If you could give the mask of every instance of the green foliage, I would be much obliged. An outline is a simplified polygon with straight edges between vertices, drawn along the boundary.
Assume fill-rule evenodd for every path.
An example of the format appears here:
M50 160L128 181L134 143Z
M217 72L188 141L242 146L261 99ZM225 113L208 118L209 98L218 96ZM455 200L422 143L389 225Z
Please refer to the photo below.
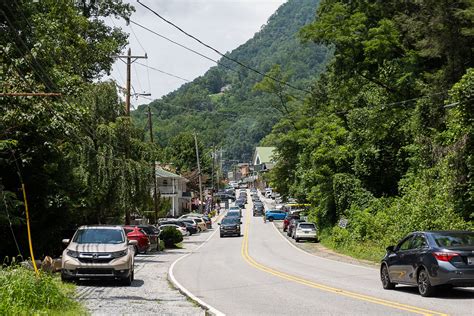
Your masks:
M183 237L182 235L176 228L172 227L166 227L161 231L160 235L160 239L163 240L164 244L166 248L172 248L182 241L183 241Z
M74 300L74 285L62 283L58 277L45 273L41 273L40 277L36 277L34 271L17 266L7 267L0 268L0 314L6 315L41 314L69 314L74 315L81 314L85 314L85 310L79 303Z
M211 68L206 74L183 86L159 100L154 101L150 104L154 113L158 113L155 131L155 138L164 147L175 147L174 139L183 133L198 132L201 143L208 147L215 145L224 149L228 160L250 161L254 148L271 130L273 126L283 114L287 114L292 108L297 106L295 99L304 97L303 93L286 87L282 87L254 72L239 66L225 59L220 59L222 64ZM319 0L292 0L282 5L254 37L227 55L262 72L281 78L300 88L307 89L311 80L323 70L329 51L325 47L311 43L301 43L297 35L300 28L311 20L318 4ZM146 106L141 106L132 115L144 126ZM259 89L253 89L256 84ZM273 93L279 91L279 96Z
M312 204L310 218L319 224L323 241L345 252L370 257L370 253L362 251L363 246L377 254L383 254L383 249L412 230L439 229L472 229L474 192L472 179L473 167L473 64L472 54L474 21L471 14L474 10L474 4L469 1L434 1L426 0L413 2L387 1L380 2L366 1L325 0L321 2L315 21L302 29L300 35L307 41L334 46L335 52L327 71L314 84L312 96L277 123L266 140L276 146L278 163L269 176L271 183L286 196L290 195ZM347 218L348 224L346 229L334 226L340 218Z

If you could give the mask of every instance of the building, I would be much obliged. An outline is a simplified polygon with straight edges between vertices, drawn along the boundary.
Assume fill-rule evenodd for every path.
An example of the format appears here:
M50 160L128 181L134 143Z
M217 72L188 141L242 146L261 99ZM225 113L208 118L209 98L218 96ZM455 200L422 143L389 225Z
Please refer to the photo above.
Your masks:
M157 186L162 199L168 199L171 203L171 208L169 212L169 216L176 217L182 215L182 214L191 210L191 202L192 196L191 192L187 191L187 183L190 181L181 176L165 170L161 167L157 166L156 170Z
M254 170L259 172L269 170L273 168L275 162L274 161L273 156L275 151L275 147L256 147L253 157L252 164L253 162Z

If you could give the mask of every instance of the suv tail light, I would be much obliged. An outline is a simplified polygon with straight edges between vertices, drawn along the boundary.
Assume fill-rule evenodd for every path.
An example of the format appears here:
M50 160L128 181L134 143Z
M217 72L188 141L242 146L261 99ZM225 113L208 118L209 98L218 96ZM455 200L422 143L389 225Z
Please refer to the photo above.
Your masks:
M458 253L450 252L433 252L434 257L438 260L441 261L448 262L454 257L459 256L459 254Z

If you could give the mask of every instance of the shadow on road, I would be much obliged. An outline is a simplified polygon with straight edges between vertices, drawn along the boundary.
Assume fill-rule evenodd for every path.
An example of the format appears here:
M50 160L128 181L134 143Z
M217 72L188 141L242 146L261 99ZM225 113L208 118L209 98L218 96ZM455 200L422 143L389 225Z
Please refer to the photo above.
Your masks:
M85 286L104 287L120 287L125 286L121 284L119 280L95 280L91 279L93 280L77 280L75 283L79 286ZM132 283L131 286L126 286L129 287L139 287L143 286L144 282L144 281L139 279L135 279Z
M433 298L446 299L474 299L474 291L466 288L451 288L453 289L445 288L439 288L435 294ZM403 286L399 286L394 290L397 291L413 294L415 295L419 295L418 289L417 287Z

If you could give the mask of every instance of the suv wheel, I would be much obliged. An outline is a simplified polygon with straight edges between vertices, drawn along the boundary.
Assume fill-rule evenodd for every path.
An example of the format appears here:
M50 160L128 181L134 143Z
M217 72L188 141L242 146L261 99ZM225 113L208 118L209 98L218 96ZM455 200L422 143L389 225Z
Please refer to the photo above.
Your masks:
M417 279L418 288L420 295L424 297L428 297L433 295L435 291L435 287L432 286L430 281L428 272L423 268L419 271L418 276L418 281Z
M381 275L381 279L383 287L383 288L389 290L394 289L396 284L391 282L387 266L384 264L382 267L380 277Z
M75 279L69 276L64 273L61 273L61 281L64 282L73 282L74 280Z
M134 280L134 271L132 270L129 274L129 276L125 278L124 277L121 281L122 284L126 286L130 286L131 285L133 280Z
M271 223L274 219L273 217L269 217L268 219Z

